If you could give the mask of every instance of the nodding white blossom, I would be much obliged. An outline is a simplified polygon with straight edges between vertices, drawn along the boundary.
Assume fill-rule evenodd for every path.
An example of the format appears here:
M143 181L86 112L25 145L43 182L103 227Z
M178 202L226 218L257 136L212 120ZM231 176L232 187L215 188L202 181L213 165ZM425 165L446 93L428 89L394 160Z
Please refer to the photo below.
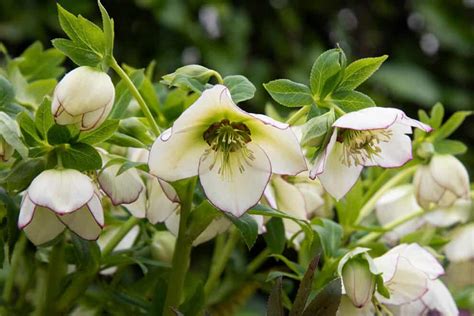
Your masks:
M258 203L269 180L272 173L294 175L306 169L306 164L297 139L287 124L281 123L263 115L246 113L235 105L227 88L222 85L216 85L212 88L208 89L173 123L172 127L161 134L156 140L151 148L149 160L150 173L157 177L170 182L199 175L200 182L209 201L220 210L239 216Z
M86 66L81 66L67 73L64 77L58 84L55 89L52 104L52 113L57 124L62 125L74 124L78 125L81 130L89 130L94 129L101 125L105 120L113 107L115 95L115 89L110 77L105 73L94 68Z
M428 132L431 131L431 127L416 120L407 117L403 111L393 108L372 107L348 113L342 116L333 123L334 131L327 146L322 151L317 158L313 167L310 172L311 178L318 177L326 191L337 199L342 198L356 182L363 168L367 166L378 166L386 168L400 167L412 158L412 150L411 139L406 135L412 133L412 127L416 127Z
M152 242L150 250L153 258L169 264L171 264L174 253L175 246L176 242L176 237L171 232L167 231L156 231L153 236Z
M428 281L435 280L444 273L444 269L434 257L426 250L417 244L402 244L393 248L380 257L373 259L378 272L382 273L384 284L390 294L389 298L376 294L379 301L384 304L399 305L409 303L421 298L428 290Z
M455 229L451 236L451 241L444 246L444 251L446 255L450 262L460 262L472 260L474 259L474 223L472 223Z
M418 202L423 208L428 209L433 206L436 207L448 207L453 205L457 200L462 199L468 200L469 196L469 176L467 171L463 164L458 159L451 155L434 155L431 159L429 165L419 167L414 178L414 183L416 191L416 197Z
M143 182L135 168L128 169L122 173L118 175L121 165L119 164L115 164L106 167L98 174L98 181L101 188L111 200L113 205L128 204L135 202L139 197L141 193L145 188Z
M35 178L25 192L21 206L18 223L18 227L24 230L28 238L36 245L41 245L57 237L66 227L84 239L97 240L104 224L103 210L100 199L90 178L76 170L68 169L56 170L52 169L44 171Z

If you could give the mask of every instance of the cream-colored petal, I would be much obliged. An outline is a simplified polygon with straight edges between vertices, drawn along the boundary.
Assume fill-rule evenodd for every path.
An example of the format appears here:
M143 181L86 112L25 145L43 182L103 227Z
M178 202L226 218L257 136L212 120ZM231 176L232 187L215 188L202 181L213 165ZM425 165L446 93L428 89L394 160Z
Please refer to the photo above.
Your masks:
M456 195L459 198L468 198L469 194L469 176L467 171L463 164L458 159L451 155L434 155L429 165L431 174L435 182L440 186ZM445 204L444 204L441 206L450 206Z
M448 259L452 262L458 262L472 260L474 259L474 223L470 224L456 229L451 236L451 241L445 245L444 250Z
M154 224L165 221L172 213L179 209L180 205L178 202L170 200L163 189L163 188L157 178L153 178L148 181L148 205L146 213L146 216L151 223ZM170 185L166 183L165 185Z
M136 169L132 167L119 175L116 175L122 165L116 164L104 168L99 175L98 178L99 183L102 189L109 197L114 205L125 204L129 204L137 200L141 191L145 189L143 182L140 178Z
M40 207L35 207L34 214L32 219L23 229L28 239L36 245L41 245L50 241L55 238L64 231L65 227L57 217L55 213L46 208Z
M411 139L401 131L397 127L399 126L395 125L389 130L392 134L388 142L381 142L377 145L380 149L380 153L373 157L373 161L379 166L386 168L392 168L399 167L403 165L407 162L412 159L412 150Z
M85 206L76 211L59 216L59 219L72 231L78 235L82 238L88 240L96 240L99 236L102 230L102 228L92 214L88 207Z
M127 204L122 204L122 206L126 208L134 217L140 218L144 218L146 215L147 195L146 190L142 190L139 195L138 199L131 203Z
M23 198L20 210L18 221L18 227L19 229L23 229L24 227L30 223L33 217L36 205L30 200L27 193L26 193Z
M464 223L468 221L471 216L473 210L472 207L472 201L462 199L458 199L454 204L448 207L440 207L433 210L424 215L424 219L432 225L439 227L447 227L453 225L457 223Z

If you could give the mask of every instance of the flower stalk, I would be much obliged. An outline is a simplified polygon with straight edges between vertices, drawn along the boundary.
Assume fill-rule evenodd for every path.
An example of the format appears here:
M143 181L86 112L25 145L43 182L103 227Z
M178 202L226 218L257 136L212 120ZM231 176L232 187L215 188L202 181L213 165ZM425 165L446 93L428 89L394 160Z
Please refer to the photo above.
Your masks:
M120 242L135 225L139 223L139 218L132 216L131 216L120 228L118 232L110 239L104 248L101 253L103 258L104 257L110 254Z
M289 118L287 119L286 123L290 125L294 125L297 121L308 113L310 109L310 106L305 106L301 108Z

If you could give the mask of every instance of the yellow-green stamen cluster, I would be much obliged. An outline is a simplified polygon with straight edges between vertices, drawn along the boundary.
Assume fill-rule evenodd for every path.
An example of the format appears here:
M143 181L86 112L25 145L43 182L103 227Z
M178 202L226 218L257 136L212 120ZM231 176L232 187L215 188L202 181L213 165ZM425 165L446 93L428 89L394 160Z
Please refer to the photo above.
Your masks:
M231 122L227 119L223 119L222 121L211 124L207 130L203 134L203 139L209 144L210 148L205 151L206 158L212 153L214 153L213 161L210 166L211 171L219 160L220 166L218 172L222 176L231 178L232 174L232 165L236 164L241 174L245 169L245 164L249 165L255 158L252 151L247 148L246 144L251 141L251 132L245 124L238 122Z
M370 130L362 130L340 129L337 141L343 143L343 154L341 158L343 164L349 167L352 166L365 165L367 162L372 160L374 156L378 156L381 151L379 144L382 142L388 142L392 135L392 131L384 129Z

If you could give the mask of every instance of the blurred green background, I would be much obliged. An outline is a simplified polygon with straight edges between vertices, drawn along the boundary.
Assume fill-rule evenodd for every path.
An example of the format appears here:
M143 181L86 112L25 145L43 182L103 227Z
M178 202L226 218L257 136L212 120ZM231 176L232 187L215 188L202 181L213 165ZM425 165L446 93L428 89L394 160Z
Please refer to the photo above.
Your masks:
M307 83L312 62L321 52L338 44L344 49L350 61L357 58L389 54L389 59L369 82L360 89L371 96L379 105L400 107L413 116L419 108L429 108L440 100L450 112L462 109L474 110L474 0L339 1L246 0L242 1L218 0L213 1L191 0L102 0L116 24L116 37L115 52L118 60L135 67L146 67L150 61L156 60L156 79L184 64L198 63L217 70L223 74L244 74L257 86L256 98L244 105L249 111L262 112L269 99L261 84L276 78L286 78ZM48 48L52 38L63 36L57 19L55 2L43 0L1 0L0 5L0 39L13 56L19 55L32 41L39 40ZM60 0L61 5L75 14L79 13L100 24L100 16L95 0ZM472 177L474 162L474 121L471 116L453 137L466 141L470 149L461 159L468 164ZM72 68L72 62L66 65Z

